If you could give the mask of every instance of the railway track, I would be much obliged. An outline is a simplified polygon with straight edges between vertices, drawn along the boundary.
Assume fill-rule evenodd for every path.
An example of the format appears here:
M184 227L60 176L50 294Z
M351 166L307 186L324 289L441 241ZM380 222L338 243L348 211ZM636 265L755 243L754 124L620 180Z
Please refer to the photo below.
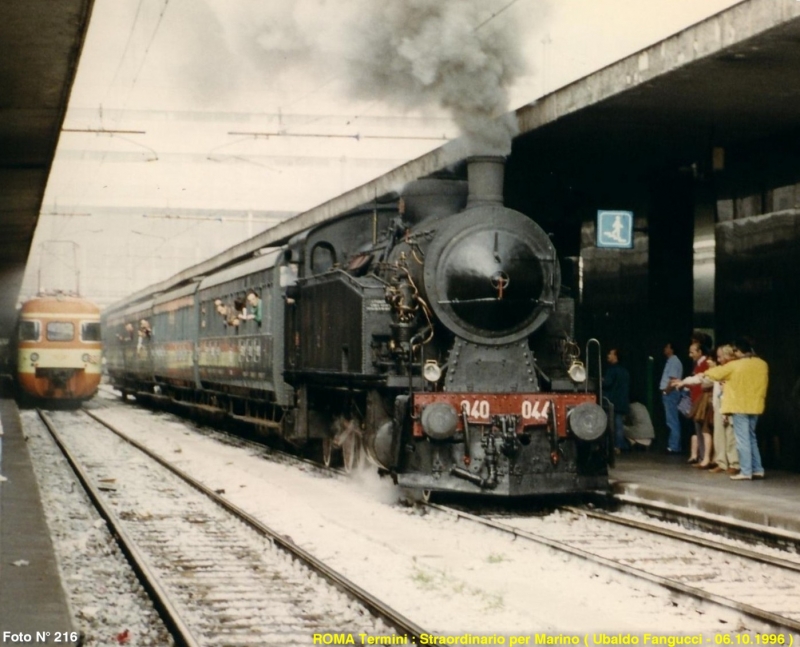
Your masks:
M430 502L429 508L498 530L518 538L547 546L656 584L679 594L731 609L780 631L800 632L800 562L775 556L639 521L604 513L570 507L562 508L559 522L552 522L552 517L521 517L498 519L481 516ZM658 549L652 547L653 536L658 537Z
M236 433L231 432L221 427L200 425L192 425L192 432L210 437L219 442L228 446L244 448L252 454L261 456L265 459L276 463L292 465L332 477L345 477L349 473L343 468L324 464L322 456L318 460L300 455L298 452L290 452L267 444L263 440L255 440ZM89 412L100 413L109 406L105 400L101 405L94 403L91 409L83 409ZM156 413L170 411L162 407L158 408L144 405L137 405L140 409ZM185 424L193 424L189 420L176 414L169 415L176 415ZM109 388L105 388L106 393L113 393ZM115 402L119 399L114 395Z
M716 560L725 559L716 544L706 539L688 548L683 533L672 533L676 536L663 538L681 545L671 553L662 548L646 551L639 550L639 543L636 537L624 536L618 528L605 532L605 538L595 527L579 532L574 531L581 518L594 516L590 511L573 509L566 514L566 527L560 530L550 528L546 532L530 526L538 520L522 519L489 520L487 525L508 526L501 529L519 537L526 535L544 535L539 542L562 550L566 547L574 547L575 551L568 551L606 566L610 566L651 583L650 590L654 592L654 586L663 587L679 596L687 596L704 601L702 615L719 605L736 612L717 615L713 622L716 626L733 628L738 626L735 620L737 614L744 619L742 627L755 625L747 619L753 618L770 627L796 631L798 617L784 614L785 608L770 606L752 598L761 596L771 598L770 604L776 600L776 595L796 587L796 582L785 583L770 575L749 571L736 582L736 578L716 578L715 568L721 572L734 567L716 567L714 560L703 557L710 551L717 556ZM295 463L296 459L273 450L266 452L262 446L241 441L238 437L229 437L227 442L264 455L268 459L283 462ZM653 535L656 526L650 524L632 524L627 521L616 521L649 536ZM751 554L743 548L733 557L749 564L759 557L754 550ZM740 587L752 588L756 584L759 588L753 596L732 595ZM790 577L798 575L797 568L783 567L782 560L773 560L771 566L791 571ZM588 535L607 545L595 550L583 535ZM796 599L790 595L785 607L791 611L798 606ZM312 471L319 471L336 478L327 468L314 464ZM655 568L660 560L661 566L673 564L683 566L672 570ZM607 526L611 519L605 519L599 514L593 521ZM694 564L689 560L695 550L707 551L698 556ZM603 551L617 546L623 557ZM761 560L765 568L770 565L768 557ZM549 517L545 516L537 521L546 522ZM751 584L751 578L757 578L759 582ZM621 562L621 567L616 567L614 561ZM696 604L690 603L689 608L695 608ZM777 585L771 586L772 580L776 581ZM214 431L213 436L218 439L218 434ZM661 531L665 536L671 533ZM305 465L304 470L311 466Z
M709 512L642 498L627 494L615 494L613 498L614 507L620 511L634 510L654 519L678 524L686 528L709 532L747 543L762 546L766 545L785 552L800 554L800 535L793 531L778 527L766 526L761 523L754 523Z
M222 645L309 644L314 634L389 636L405 635L412 641L425 631L305 551L154 454L90 412L51 415L38 413L112 530L179 645Z

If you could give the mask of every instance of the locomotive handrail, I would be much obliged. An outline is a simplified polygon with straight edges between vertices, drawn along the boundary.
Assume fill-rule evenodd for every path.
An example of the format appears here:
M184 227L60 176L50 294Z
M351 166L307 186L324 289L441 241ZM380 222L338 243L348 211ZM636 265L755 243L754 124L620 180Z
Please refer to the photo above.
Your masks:
M591 338L586 342L585 353L587 365L587 379L585 385L585 392L588 392L589 379L588 378L590 371L589 352L589 348L592 343L596 344L597 348L598 378L598 403L602 405L603 396L602 393L602 370L601 343L595 338Z

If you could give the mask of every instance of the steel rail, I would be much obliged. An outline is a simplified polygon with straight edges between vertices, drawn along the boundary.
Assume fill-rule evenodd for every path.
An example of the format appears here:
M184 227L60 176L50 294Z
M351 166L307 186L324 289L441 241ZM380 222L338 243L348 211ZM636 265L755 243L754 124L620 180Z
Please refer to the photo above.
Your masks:
M311 554L279 534L251 515L206 486L112 425L93 412L83 408L84 413L157 462L239 519L258 532L310 569L320 575L330 583L365 607L375 616L381 619L399 632L419 643L423 634L432 635L380 600L345 577Z
M177 610L170 601L169 596L159 583L147 560L138 549L135 542L124 529L121 521L113 511L103 502L104 498L91 482L90 478L64 443L53 422L44 411L37 409L37 413L47 428L53 439L68 462L98 512L108 525L119 547L128 560L143 586L150 596L159 614L175 640L176 644L181 647L201 647L201 645Z
M257 451L267 460L277 463L276 458L282 459L315 469L320 473L332 477L338 477L349 476L343 467L326 466L320 461L289 452L243 436L235 434L221 428L210 426L208 428L216 435L221 437L224 441L232 446L245 448ZM175 413L177 419L184 423L192 421ZM208 436L208 432L203 429L193 429L198 433ZM138 406L139 410L152 412L153 410L144 406ZM102 410L109 407L103 406L94 408ZM92 410L84 408L87 413ZM175 404L183 404L179 402Z
M786 529L721 516L712 512L700 511L667 503L644 499L626 494L615 494L612 501L618 505L628 505L642 510L652 516L667 520L673 520L686 519L702 527L716 530L723 529L739 539L749 540L756 537L763 541L765 538L771 545L780 546L791 546L800 553L800 534Z
M795 572L800 572L800 563L787 560L745 548L734 546L717 541L684 533L645 522L619 517L608 513L582 509L571 506L564 506L562 509L595 519L641 530L704 547Z
M748 604L743 603L642 570L544 536L517 528L505 523L481 517L477 515L433 503L426 503L428 507L456 517L465 519L548 547L578 557L650 582L672 591L734 610L754 619L796 632L800 631L800 622L758 608Z

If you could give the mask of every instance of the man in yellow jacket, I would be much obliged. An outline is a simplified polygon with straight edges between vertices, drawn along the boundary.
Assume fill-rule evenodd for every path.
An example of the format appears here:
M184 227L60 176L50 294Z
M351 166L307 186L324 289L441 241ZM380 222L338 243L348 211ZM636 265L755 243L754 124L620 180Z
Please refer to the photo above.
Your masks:
M725 389L721 404L721 413L731 416L739 455L740 473L731 477L732 480L747 480L764 478L764 472L755 432L759 415L763 414L768 383L768 364L754 354L752 346L747 339L737 339L734 345L735 360L682 380L674 380L674 386L681 386L699 381L704 377L712 381L725 381Z

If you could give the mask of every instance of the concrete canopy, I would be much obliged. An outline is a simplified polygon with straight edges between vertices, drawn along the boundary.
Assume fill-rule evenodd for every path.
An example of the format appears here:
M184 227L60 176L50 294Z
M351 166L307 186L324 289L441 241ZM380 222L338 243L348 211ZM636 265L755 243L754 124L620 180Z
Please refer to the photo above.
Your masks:
M7 339L13 326L16 303L41 204L89 21L93 0L13 0L0 3L0 140L0 304L0 339Z
M794 0L748 0L732 7L517 111L522 135L518 143L537 149L551 171L568 166L572 173L620 172L609 163L623 162L640 174L665 165L698 163L704 171L712 165L712 148L725 149L784 139L787 135L800 133L800 112L796 108L800 99L800 4Z

